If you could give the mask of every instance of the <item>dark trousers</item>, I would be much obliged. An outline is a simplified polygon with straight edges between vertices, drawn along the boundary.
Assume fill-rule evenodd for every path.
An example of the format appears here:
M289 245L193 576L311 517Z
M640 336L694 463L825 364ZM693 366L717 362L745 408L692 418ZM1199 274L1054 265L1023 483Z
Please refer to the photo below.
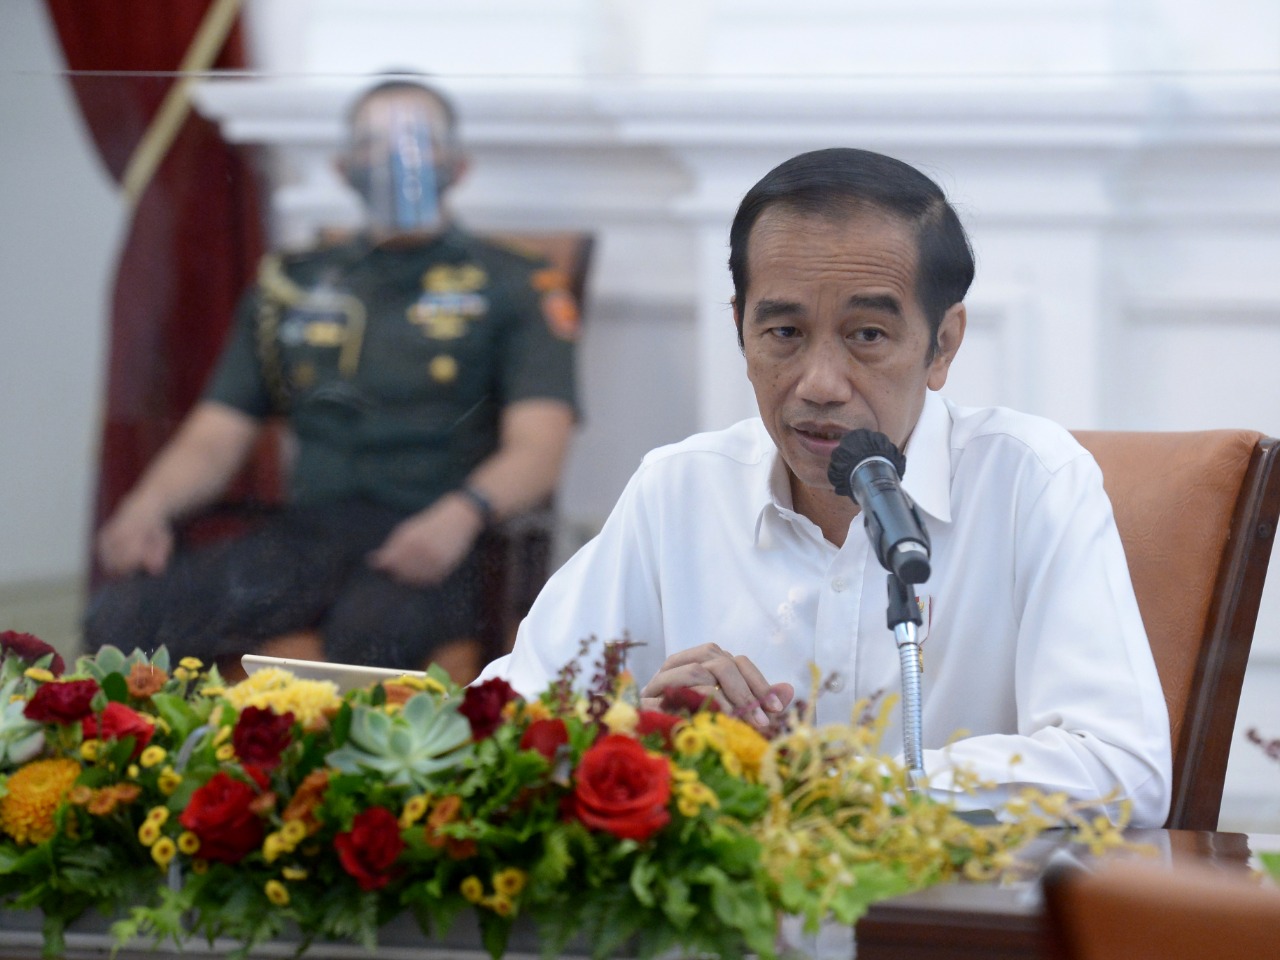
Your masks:
M175 554L166 571L158 577L140 574L106 584L93 598L86 614L85 639L91 650L109 644L128 652L137 647L149 652L164 644L174 661L192 655L206 662L250 652L270 637L305 629L319 630L329 661L419 670L432 651L451 640L475 636L478 622L478 559L474 551L449 578L434 587L418 588L404 585L367 566L366 555L381 544L406 514L362 500L319 506L289 507L260 521L247 535Z

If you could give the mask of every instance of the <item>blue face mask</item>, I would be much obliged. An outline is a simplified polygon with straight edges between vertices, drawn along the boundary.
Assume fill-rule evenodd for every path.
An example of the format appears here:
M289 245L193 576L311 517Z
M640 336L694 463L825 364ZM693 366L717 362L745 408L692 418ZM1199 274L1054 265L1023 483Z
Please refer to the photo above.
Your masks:
M395 232L436 231L445 223L440 197L449 184L448 169L436 163L436 152L430 122L416 111L407 110L390 116L385 129L378 132L376 141L366 132L352 151L352 157L347 166L347 180L363 199L371 228Z

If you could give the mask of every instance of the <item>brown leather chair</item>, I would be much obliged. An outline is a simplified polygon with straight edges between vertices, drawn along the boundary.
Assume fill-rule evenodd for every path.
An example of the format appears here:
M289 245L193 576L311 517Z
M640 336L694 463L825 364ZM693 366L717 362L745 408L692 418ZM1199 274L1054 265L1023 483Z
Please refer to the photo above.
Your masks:
M1280 955L1280 890L1263 885L1244 872L1187 863L1164 866L1146 862L1124 861L1103 864L1095 873L1078 867L1057 866L1047 871L1043 881L1049 942L1060 960L1206 960L1210 958L1260 958Z
M1280 471L1275 468L1280 442L1249 430L1174 433L1076 432L1075 436L1099 462L1124 546L1138 602L1168 705L1173 747L1173 795L1167 828L1216 830L1237 708L1280 508Z

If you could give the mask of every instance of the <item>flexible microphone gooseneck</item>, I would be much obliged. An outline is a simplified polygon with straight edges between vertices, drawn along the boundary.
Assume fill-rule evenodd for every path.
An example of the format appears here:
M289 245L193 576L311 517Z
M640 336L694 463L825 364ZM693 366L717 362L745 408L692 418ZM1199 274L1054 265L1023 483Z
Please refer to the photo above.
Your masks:
M902 677L902 706L904 753L910 787L914 791L924 790L927 783L923 762L922 687L923 669L917 630L923 619L911 584L924 583L930 575L930 541L917 508L901 487L901 477L905 470L905 457L884 434L860 428L845 434L832 456L827 476L838 494L850 496L862 510L865 526L880 564L889 572L887 578L888 595L887 626L893 633L899 654Z
M867 531L882 566L908 584L924 583L930 575L930 541L915 505L901 488L901 477L905 470L905 457L884 434L866 429L857 429L845 434L831 458L828 477L837 493L851 497L862 510Z

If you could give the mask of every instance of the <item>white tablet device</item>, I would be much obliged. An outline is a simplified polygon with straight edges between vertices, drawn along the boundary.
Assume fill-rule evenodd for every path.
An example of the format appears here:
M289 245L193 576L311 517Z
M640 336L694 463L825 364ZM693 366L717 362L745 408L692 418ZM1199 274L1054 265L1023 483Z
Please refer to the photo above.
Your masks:
M271 667L282 669L301 679L330 681L336 684L340 692L364 688L381 681L394 680L404 676L417 677L425 676L425 672L306 660L247 654L242 656L241 663L247 674L253 674L260 670Z

